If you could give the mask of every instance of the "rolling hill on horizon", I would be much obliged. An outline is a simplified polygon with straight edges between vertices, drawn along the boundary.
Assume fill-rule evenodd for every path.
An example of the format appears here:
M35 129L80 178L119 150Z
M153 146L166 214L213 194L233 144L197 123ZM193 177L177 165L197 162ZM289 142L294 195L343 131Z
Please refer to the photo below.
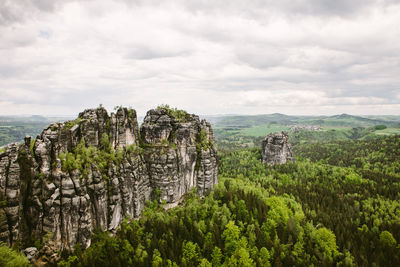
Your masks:
M392 115L368 115L364 116L345 114L346 113L331 116L321 115L307 115L301 116L287 115L280 113L274 113L272 114L248 115L237 115L203 116L209 121L217 127L226 127L230 126L241 127L247 127L272 123L277 123L287 125L301 124L308 125L332 126L353 127L369 127L383 124L389 126L400 124L400 116Z
M400 127L400 116L392 115L374 115L362 116L346 114L341 114L329 116L321 115L311 116L299 116L287 115L280 113L273 113L271 114L249 115L205 115L200 117L204 118L212 124L216 132L216 136L217 142L221 137L221 132L240 133L246 135L262 136L274 131L289 130L290 126L297 125L301 125L320 126L327 129L336 128L340 129L344 128L373 127L379 125L384 125L391 128L384 131L388 134L397 134ZM53 122L62 122L70 119L72 117L32 115L14 115L0 116L0 146L15 142L22 142L23 138L27 135L34 137L38 134L48 125ZM139 123L143 121L143 117L138 116ZM396 130L390 130L392 128Z

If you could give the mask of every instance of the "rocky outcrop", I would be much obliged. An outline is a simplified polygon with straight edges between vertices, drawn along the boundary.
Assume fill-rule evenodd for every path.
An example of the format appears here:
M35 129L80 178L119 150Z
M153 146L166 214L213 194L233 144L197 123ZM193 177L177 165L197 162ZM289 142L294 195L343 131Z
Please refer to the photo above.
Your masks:
M161 189L161 198L169 203L178 201L182 196L192 188L197 188L197 192L201 195L212 188L217 181L217 170L216 151L213 145L214 140L210 124L204 121L200 121L198 116L191 115L180 121L174 117L169 115L165 109L149 110L141 127L141 135L146 149L144 156L149 168L149 175L154 187Z
M115 231L125 217L139 217L147 201L157 197L169 204L177 203L183 195L193 188L197 189L198 194L203 195L217 183L217 154L214 144L213 134L210 124L194 115L166 108L159 108L148 112L140 130L137 121L136 113L133 109L120 108L109 116L104 108L86 110L78 115L78 119L62 123L53 123L34 140L27 136L24 144L10 144L0 156L0 240L10 245L20 241L27 246L32 246L36 242L42 242L50 236L62 248L72 249L78 242L84 249L90 245L91 232L96 229Z
M289 161L294 163L294 156L292 151L291 146L288 140L289 138L287 132L278 132L269 134L263 141L262 144L262 161L270 165L283 164Z

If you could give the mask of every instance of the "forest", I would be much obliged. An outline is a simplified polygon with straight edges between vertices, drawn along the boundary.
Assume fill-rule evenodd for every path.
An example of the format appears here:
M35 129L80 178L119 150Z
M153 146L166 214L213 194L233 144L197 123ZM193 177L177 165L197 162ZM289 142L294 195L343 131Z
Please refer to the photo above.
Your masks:
M364 138L367 134L387 129L379 125L331 130L331 135L326 131L295 131L289 133L297 162L273 166L269 166L261 162L261 150L259 146L263 137L256 134L246 136L256 145L252 148L245 147L242 138L234 145L216 133L216 141L219 151L218 168L220 181L210 193L201 199L193 189L177 208L165 209L166 203L161 201L148 202L144 211L139 219L126 218L116 233L96 231L93 235L91 247L84 250L77 244L73 252L62 251L59 266L400 266L400 135L375 135ZM0 248L0 266L28 266L27 258L3 245ZM265 126L245 126L241 128L250 133L255 129L268 128L272 130L281 130L279 125L273 123ZM65 155L65 169L73 162L70 153ZM346 130L348 134L345 139L342 135Z
M64 254L61 266L342 266L400 266L400 184L399 180L400 166L400 136L388 136L376 139L363 141L341 141L295 145L296 162L271 167L260 162L261 152L258 148L229 151L221 154L219 164L220 182L210 194L201 199L193 192L187 195L184 203L175 209L165 210L162 203L150 202L139 220L126 219L115 236L99 232L94 235L91 247L83 251L78 245L73 254Z
M91 0L0 0L0 267L279 267L400 267L400 0Z

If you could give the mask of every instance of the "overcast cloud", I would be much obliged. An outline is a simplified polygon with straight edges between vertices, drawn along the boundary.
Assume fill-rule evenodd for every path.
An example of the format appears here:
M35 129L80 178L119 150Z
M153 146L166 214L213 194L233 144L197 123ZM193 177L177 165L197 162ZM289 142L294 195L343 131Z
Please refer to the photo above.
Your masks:
M110 110L117 105L132 106L140 115L159 104L166 103L199 114L257 114L278 112L289 114L400 114L400 1L370 0L283 0L279 1L199 0L156 1L102 0L0 0L0 115L13 114L74 115L86 108L97 106L101 103Z

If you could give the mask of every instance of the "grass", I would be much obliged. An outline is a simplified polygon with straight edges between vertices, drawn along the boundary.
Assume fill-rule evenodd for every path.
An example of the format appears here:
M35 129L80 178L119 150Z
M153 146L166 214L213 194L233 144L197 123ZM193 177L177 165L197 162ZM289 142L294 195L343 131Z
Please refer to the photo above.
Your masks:
M380 135L391 135L400 134L400 128L385 128L387 129L379 130L375 131L375 134Z
M240 131L241 133L242 134L248 136L254 136L256 137L261 136L265 136L269 134L269 133L283 131L288 131L289 129L289 127L283 125L275 124L269 125L262 125L254 126L247 128L245 128Z

